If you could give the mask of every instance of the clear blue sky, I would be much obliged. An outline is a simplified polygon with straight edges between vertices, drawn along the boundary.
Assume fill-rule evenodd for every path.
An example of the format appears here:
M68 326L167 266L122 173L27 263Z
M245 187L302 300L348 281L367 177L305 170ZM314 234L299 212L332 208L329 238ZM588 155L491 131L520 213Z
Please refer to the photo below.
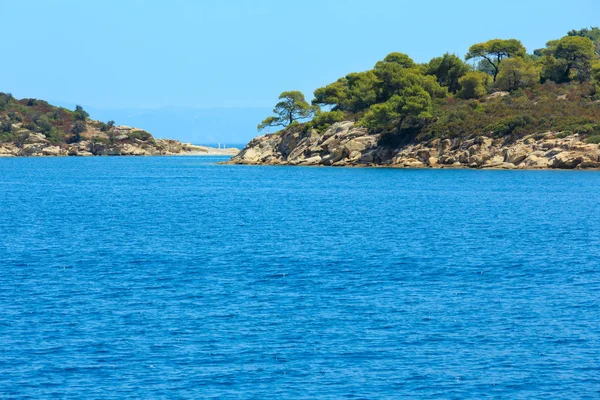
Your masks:
M547 40L561 37L570 29L600 24L600 0L535 0L471 1L331 0L36 0L18 1L0 0L3 32L0 91L10 92L19 97L34 97L55 101L86 104L94 107L133 108L172 106L215 107L255 107L272 106L279 93L285 90L302 90L311 99L313 90L350 72L368 69L391 51L404 51L420 63L448 51L463 56L470 44L496 37L521 39L530 51L543 46Z

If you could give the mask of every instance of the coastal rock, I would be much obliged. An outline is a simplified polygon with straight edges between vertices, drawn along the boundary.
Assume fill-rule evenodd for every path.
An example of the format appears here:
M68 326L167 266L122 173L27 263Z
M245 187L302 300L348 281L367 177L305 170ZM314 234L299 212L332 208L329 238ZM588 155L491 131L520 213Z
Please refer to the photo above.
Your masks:
M363 128L357 128L352 121L334 124L322 134L315 131L305 132L298 129L259 137L253 140L237 155L231 158L229 163L236 164L359 166L383 165L404 168L480 168L493 169L600 168L600 151L598 145L586 143L578 134L563 137L554 132L531 135L515 141L507 142L503 139L484 136L466 139L434 139L428 142L415 143L394 149L378 145L380 135L370 134Z
M502 152L504 156L505 160L504 161L508 163L514 164L518 164L527 158L528 155L533 152L533 149L530 147L520 143L516 144L516 145L509 148L503 148Z
M304 166L313 165L318 165L321 161L322 160L320 156L317 155L303 160L303 161L298 163L298 165L306 165Z
M43 134L39 133L33 133L33 132L27 134L27 138L25 139L25 143L32 144L45 144L49 143L49 141Z
M539 152L540 153L532 153L520 164L524 167L534 169L541 169L548 168L550 164L550 160L545 157L543 153Z
M556 155L552 160L551 166L552 168L569 169L573 169L585 161L592 161L584 157L581 153L570 151L562 152Z
M57 156L66 155L66 151L65 153L60 147L56 146L47 146L49 147L44 147L42 150L42 155L47 156Z
M43 149L44 149L45 145L44 143L35 143L33 144L24 144L19 154L20 155L25 156L29 156L41 154Z

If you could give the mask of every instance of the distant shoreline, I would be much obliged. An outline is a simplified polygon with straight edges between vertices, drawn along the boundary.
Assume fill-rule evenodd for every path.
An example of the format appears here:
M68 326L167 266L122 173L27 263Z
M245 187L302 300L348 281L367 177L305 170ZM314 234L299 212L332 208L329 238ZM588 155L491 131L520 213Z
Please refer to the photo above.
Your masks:
M22 154L7 154L0 152L0 159L7 158L45 158L68 157L162 157L160 156L169 157L174 156L178 157L189 156L199 156L206 157L215 156L232 157L239 153L239 149L235 148L225 149L221 149L203 146L188 145L184 145L183 150L177 153L138 154L95 154L87 153L81 154L77 153L73 154L67 154L63 153L59 154L52 154L36 153L28 155ZM184 150L191 147L194 150Z

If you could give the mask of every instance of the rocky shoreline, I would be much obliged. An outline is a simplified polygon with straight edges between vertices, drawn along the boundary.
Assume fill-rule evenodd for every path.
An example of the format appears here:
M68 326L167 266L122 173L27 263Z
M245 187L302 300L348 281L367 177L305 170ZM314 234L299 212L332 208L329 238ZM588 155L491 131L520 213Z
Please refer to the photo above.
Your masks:
M147 156L170 155L233 155L238 153L239 149L219 149L203 146L198 146L169 139L156 139L142 130L125 126L114 127L109 134L97 130L91 126L80 141L75 143L53 143L41 133L29 132L23 129L20 133L24 140L20 143L0 143L0 157L30 157L53 156ZM148 135L140 137L135 137L134 132L143 132Z
M587 143L579 134L565 136L553 131L527 137L508 143L503 139L495 139L485 136L465 140L455 139L437 139L424 143L408 145L398 149L394 149L378 146L379 135L373 135L349 121L334 124L325 133L284 131L255 138L241 151L229 160L228 164L263 165L337 166L382 166L402 168L465 168L488 169L600 169L600 145Z

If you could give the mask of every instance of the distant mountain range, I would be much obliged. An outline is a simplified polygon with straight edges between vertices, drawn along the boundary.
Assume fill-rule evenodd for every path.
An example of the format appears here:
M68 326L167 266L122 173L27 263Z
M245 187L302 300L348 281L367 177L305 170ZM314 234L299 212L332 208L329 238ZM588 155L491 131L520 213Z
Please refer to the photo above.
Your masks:
M242 147L258 134L255 126L273 111L269 108L202 108L180 107L167 107L151 109L138 109L100 108L82 105L89 114L91 118L103 121L114 120L117 124L142 128L158 138L170 138L197 144L216 146L220 143L229 147ZM75 105L62 102L53 102L67 108L73 109Z

